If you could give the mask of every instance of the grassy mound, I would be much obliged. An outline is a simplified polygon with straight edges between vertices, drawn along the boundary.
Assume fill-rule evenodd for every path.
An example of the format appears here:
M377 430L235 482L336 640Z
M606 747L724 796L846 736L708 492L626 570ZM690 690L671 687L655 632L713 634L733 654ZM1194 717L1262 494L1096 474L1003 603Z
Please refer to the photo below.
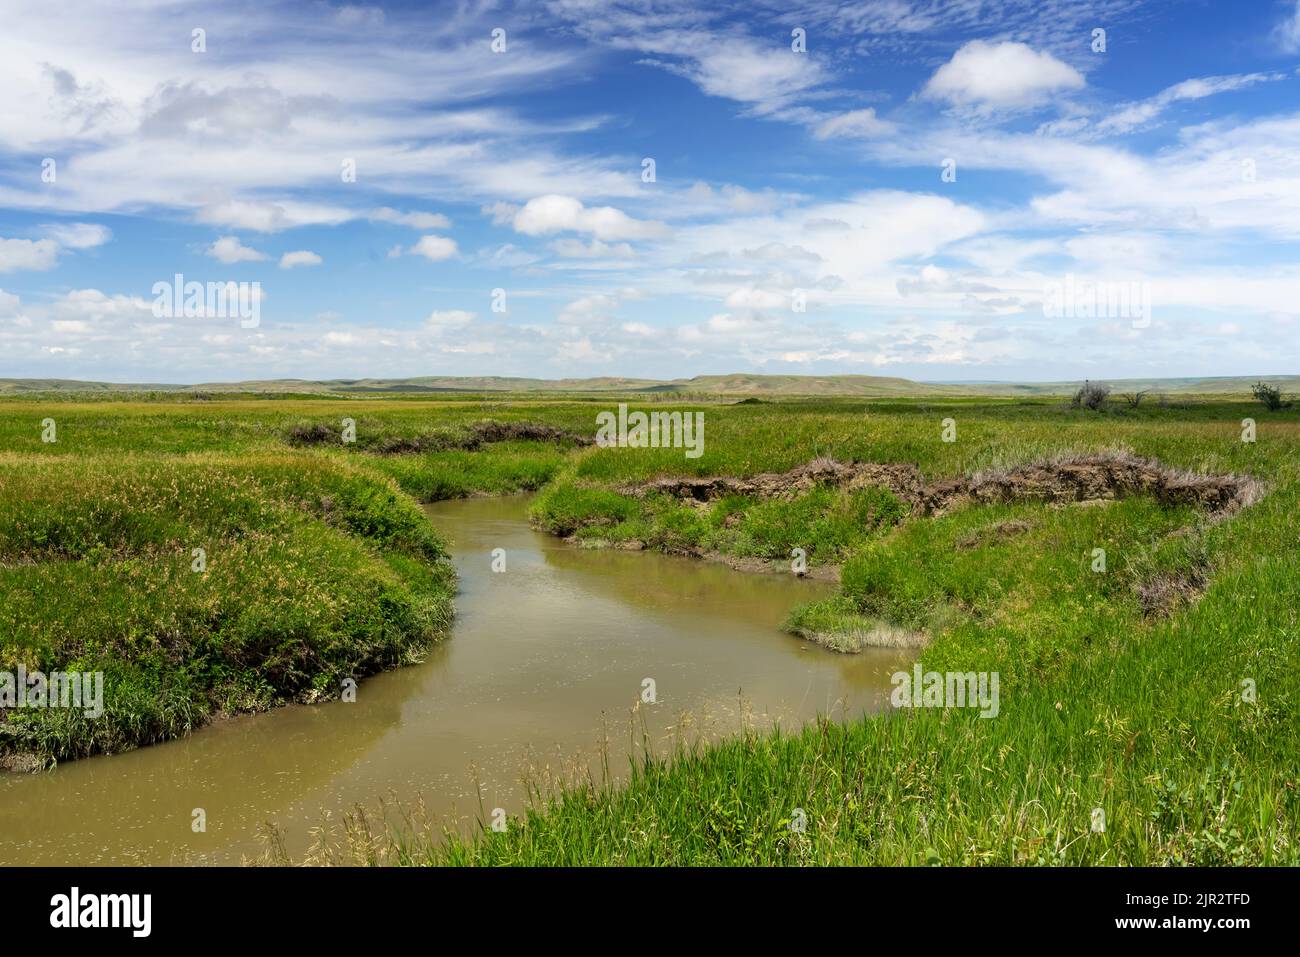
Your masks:
M178 457L152 455L94 456L69 460L7 455L0 463L0 670L104 672L104 714L95 720L74 709L0 710L0 762L26 765L125 749L183 734L215 715L337 696L344 681L418 659L449 621L454 578L442 544L417 505L390 482L336 459L306 455L198 455Z
M637 542L669 552L696 555L715 552L737 557L789 562L795 549L802 549L808 564L837 563L872 536L897 524L908 512L908 507L887 489L875 487L844 489L816 486L787 500L773 501L742 495L727 495L707 504L659 493L638 497L608 489L594 488L561 478L543 490L533 508L534 518L541 527L556 534L576 537L580 542Z

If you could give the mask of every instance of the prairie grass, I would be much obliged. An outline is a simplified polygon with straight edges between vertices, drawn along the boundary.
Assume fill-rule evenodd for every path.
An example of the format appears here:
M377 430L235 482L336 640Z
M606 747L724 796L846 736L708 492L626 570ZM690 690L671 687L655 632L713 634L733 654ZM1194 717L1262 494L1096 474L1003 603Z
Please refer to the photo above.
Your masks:
M999 673L1002 705L995 719L964 708L919 708L640 756L625 786L583 780L544 794L503 833L452 834L433 826L357 826L359 849L339 861L433 864L1300 864L1300 412L1229 398L1082 409L1059 399L796 400L725 406L704 404L705 454L693 460L672 449L587 448L528 440L396 456L354 447L293 448L284 437L293 424L350 418L387 439L469 428L483 419L539 423L587 435L607 401L382 399L56 402L38 398L0 401L0 651L5 662L103 662L127 704L104 748L179 732L212 714L325 692L341 672L394 665L435 634L450 608L440 549L413 501L541 487L534 514L542 528L593 543L637 542L668 551L789 559L790 548L806 548L810 562L842 565L841 595L793 614L790 626L845 634L883 624L928 638L918 655L926 670ZM1138 496L1091 507L1019 503L969 506L922 518L878 490L813 489L778 499L725 498L705 503L627 494L627 487L665 476L743 476L787 470L813 459L914 464L933 480L1118 449L1193 473L1253 475L1266 493L1247 507L1216 517ZM83 754L86 733L53 725L28 731L22 746ZM206 578L189 573L189 550L200 538L214 542ZM42 446L39 421L48 414L59 422L59 443ZM1257 420L1258 442L1241 442L1241 419ZM957 442L941 442L942 419L956 420ZM1105 811L1105 831L1092 830L1094 809Z
M417 660L450 620L453 576L442 544L417 505L390 481L343 461L320 456L260 453L237 457L208 453L179 456L127 453L38 459L6 455L0 464L0 670L105 672L105 715L93 720L72 709L0 711L0 759L42 763L123 749L183 734L215 715L262 709L287 701L339 696L342 681Z

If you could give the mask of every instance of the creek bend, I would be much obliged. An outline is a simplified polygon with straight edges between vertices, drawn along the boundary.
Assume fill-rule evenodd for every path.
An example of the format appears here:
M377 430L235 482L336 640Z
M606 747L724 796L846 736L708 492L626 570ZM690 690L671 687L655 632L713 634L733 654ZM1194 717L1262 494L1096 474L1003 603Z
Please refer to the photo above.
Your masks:
M452 633L422 663L361 681L356 702L295 705L212 723L186 738L119 754L65 763L49 773L0 775L0 864L231 864L260 855L259 826L273 821L291 855L303 854L326 810L335 820L358 803L373 811L381 799L421 800L431 820L468 829L483 809L521 812L526 796L520 773L526 768L598 767L601 742L608 742L608 766L616 780L625 776L632 744L630 713L641 697L644 679L653 678L657 702L637 708L637 740L643 724L658 754L668 752L684 714L691 715L688 737L735 734L746 720L761 730L777 723L790 730L822 713L844 720L887 707L891 673L911 661L911 652L875 648L845 656L785 634L779 626L791 607L829 594L833 586L782 575L740 572L719 564L652 553L579 549L529 527L526 496L443 501L426 507L430 518L448 540L460 578ZM190 825L194 808L204 810L207 831L195 834ZM492 572L493 549L505 549L505 571Z

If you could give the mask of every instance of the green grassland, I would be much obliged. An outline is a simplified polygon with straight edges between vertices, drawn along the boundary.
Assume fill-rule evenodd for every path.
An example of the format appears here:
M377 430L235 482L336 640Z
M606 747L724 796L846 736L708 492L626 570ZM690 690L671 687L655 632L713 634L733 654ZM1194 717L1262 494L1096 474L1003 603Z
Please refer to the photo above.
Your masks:
M687 460L680 449L597 448L582 443L610 398L477 395L250 399L179 394L126 400L55 393L0 401L0 668L100 666L109 674L110 718L91 727L16 714L0 727L0 750L61 759L179 735L211 716L335 694L340 680L410 661L444 632L453 588L443 546L416 501L540 489L533 516L540 527L593 547L631 542L672 552L785 562L800 547L812 565L840 568L840 595L791 615L793 631L846 631L880 622L923 635L926 670L999 673L1001 705L996 719L969 709L921 708L643 757L625 787L590 784L543 796L505 831L463 838L416 832L388 835L387 859L413 863L552 864L932 863L1257 864L1300 862L1300 649L1300 415L1229 396L1078 409L1056 397L797 398L742 404L716 399L671 407L705 412L704 455ZM814 487L776 496L726 496L700 503L634 489L667 476L746 476L790 470L813 460L915 464L928 479L967 476L1095 453L1131 455L1197 474L1253 476L1264 492L1253 504L1222 516L1140 495L1087 507L1030 501L972 504L926 516L887 489ZM522 438L509 424L551 427L550 438ZM206 548L208 572L191 572L192 548ZM57 443L41 442L44 418L56 420ZM1240 440L1245 417L1257 421L1257 442ZM342 419L355 421L357 442L342 442ZM1091 830L1094 808L1105 811L1105 831ZM942 441L944 419L955 422L956 442ZM1106 571L1093 570L1097 548L1106 550Z

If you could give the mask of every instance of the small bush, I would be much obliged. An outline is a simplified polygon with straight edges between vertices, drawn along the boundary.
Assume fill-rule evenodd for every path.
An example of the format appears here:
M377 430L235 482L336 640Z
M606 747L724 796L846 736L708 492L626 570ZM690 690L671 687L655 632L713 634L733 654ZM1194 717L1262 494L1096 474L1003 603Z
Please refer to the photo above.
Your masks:
M1284 400L1281 391L1277 388L1262 382L1257 382L1252 388L1252 393L1257 400L1264 404L1269 411L1276 411L1290 407L1292 403Z
M1110 387L1106 385L1095 384L1085 381L1084 385L1073 395L1072 406L1081 407L1097 412L1110 394Z

